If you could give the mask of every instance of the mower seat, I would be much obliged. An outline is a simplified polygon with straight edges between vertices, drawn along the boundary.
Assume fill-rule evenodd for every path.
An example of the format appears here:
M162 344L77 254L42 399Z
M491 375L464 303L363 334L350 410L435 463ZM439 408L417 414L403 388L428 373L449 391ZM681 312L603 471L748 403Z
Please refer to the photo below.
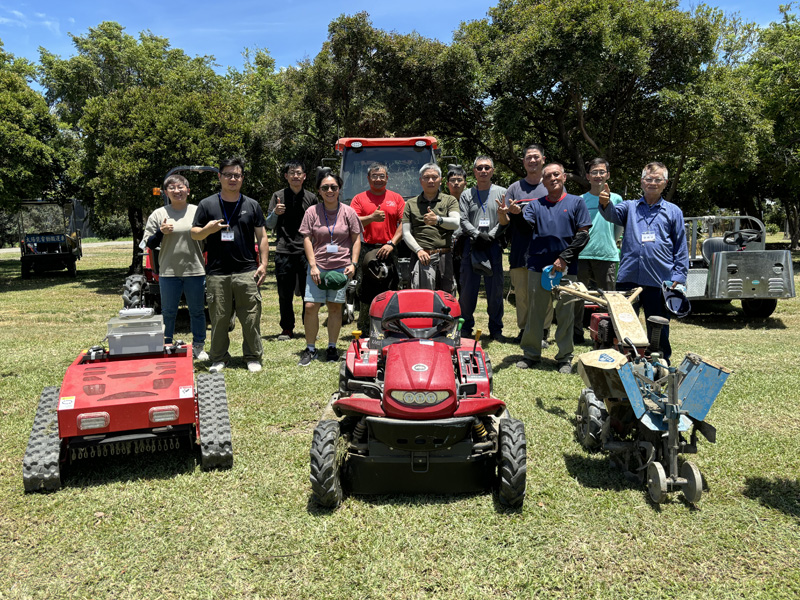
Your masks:
M706 263L710 265L713 254L725 251L737 251L741 249L737 245L725 243L721 237L713 237L703 240L701 247L701 253Z
M453 322L448 324L439 334L443 336L455 328L457 319L460 315L460 306L453 296L443 291L425 290L412 290L390 291L377 295L370 306L371 331L381 331L386 338L407 339L407 335L394 331L386 331L382 329L381 321L385 318L404 313L432 313L447 314L454 318ZM421 337L426 337L430 330L438 325L441 320L434 317L420 317L405 318L401 321L410 329L419 331Z

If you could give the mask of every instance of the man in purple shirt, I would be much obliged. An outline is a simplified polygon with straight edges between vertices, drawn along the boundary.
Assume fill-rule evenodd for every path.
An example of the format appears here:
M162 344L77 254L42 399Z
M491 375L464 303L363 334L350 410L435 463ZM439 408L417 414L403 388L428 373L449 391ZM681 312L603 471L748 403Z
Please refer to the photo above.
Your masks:
M525 221L530 224L532 231L527 253L529 309L527 323L521 342L524 358L515 365L519 368L528 369L541 360L542 337L547 310L554 298L552 291L544 288L542 284L542 271L547 267L574 276L577 272L577 257L588 241L591 221L584 199L567 193L564 188L566 177L563 166L557 163L550 163L543 168L543 183L548 195L529 201L522 212ZM571 374L574 347L572 333L574 318L574 307L563 297L556 302L555 312L558 323L555 338L558 349L556 357L559 373ZM498 220L503 225L507 223L509 213L519 213L520 207L513 202L511 206L498 206Z
M663 199L662 194L668 183L668 171L665 165L659 162L651 162L643 169L641 182L644 195L636 200L623 201L616 205L610 204L608 195L602 193L599 197L600 211L605 219L625 228L623 237L617 283L617 291L630 290L639 286L644 288L635 305L637 312L642 306L646 318L655 315L669 319L670 315L663 301L662 286L685 288L688 266L688 251L682 210L674 204ZM663 328L660 338L660 349L664 358L670 360L672 350L669 341L669 326ZM649 337L652 327L648 322L647 327Z

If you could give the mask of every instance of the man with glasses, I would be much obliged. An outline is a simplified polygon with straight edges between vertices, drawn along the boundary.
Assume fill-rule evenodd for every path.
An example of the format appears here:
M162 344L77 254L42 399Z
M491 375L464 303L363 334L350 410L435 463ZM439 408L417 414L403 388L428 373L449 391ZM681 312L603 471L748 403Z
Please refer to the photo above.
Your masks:
M619 252L616 242L622 231L621 227L606 221L599 212L599 195L604 192L609 194L610 202L615 205L622 201L621 195L610 193L608 182L610 177L609 164L604 158L596 158L588 164L588 178L591 185L590 191L582 195L592 221L588 243L578 257L577 280L590 289L601 289L605 291L614 291L615 287L617 266L619 262ZM583 320L584 316L584 303L579 300L575 302L575 318L573 340L576 344L584 342Z
M298 161L293 160L286 163L281 171L289 186L274 193L269 204L266 225L269 229L276 230L277 238L275 254L275 271L279 304L281 333L277 339L281 341L292 339L294 335L295 317L293 309L293 299L295 295L300 296L304 293L306 276L308 268L303 246L303 238L298 231L306 210L317 203L318 199L312 192L304 190L303 185L306 179L305 167ZM302 312L304 316L304 302Z
M452 235L459 225L459 212L458 201L455 197L440 192L442 176L440 167L434 163L426 163L419 171L422 193L406 203L403 218L403 239L405 243L416 256L417 260L412 271L412 287L416 289L440 289L451 294L455 293L455 281L452 256Z
M357 326L363 331L367 331L369 327L369 305L378 294L397 287L397 271L394 265L396 244L398 244L402 235L401 223L406 202L400 194L387 189L389 178L387 165L374 162L367 171L369 189L356 195L350 203L358 216L363 228L363 241L360 257L359 296L360 306ZM375 260L387 264L386 276L378 281L368 269L369 263Z
M599 195L600 211L604 218L615 224L624 226L624 232L616 290L625 291L641 286L643 290L635 303L636 310L643 308L646 319L653 315L670 319L670 314L664 304L662 286L685 290L685 286L688 269L688 253L683 214L679 207L663 199L662 194L668 183L668 170L662 162L651 162L643 169L641 181L643 195L639 199L625 201L613 206L606 191ZM661 331L660 348L663 357L669 362L672 353L669 339L669 327L665 326ZM652 327L648 321L647 328L649 338Z
M191 234L193 239L206 240L207 266L206 290L211 321L210 373L222 372L230 358L228 329L234 309L242 327L243 339L242 350L249 372L261 371L262 346L260 333L261 299L259 288L265 277L268 260L269 248L263 212L258 202L242 194L244 159L236 157L220 161L218 177L221 184L220 192L201 200L196 211ZM259 262L254 249L258 244Z
M546 195L547 191L542 182L542 170L546 160L543 147L537 144L531 144L525 149L522 162L527 175L510 186L506 193L506 202L509 207L516 206L521 210L509 212L511 240L509 258L511 284L514 290L517 322L519 333L514 342L520 343L527 323L528 307L528 268L526 262L526 255L532 233L531 228L522 215L522 211L529 201ZM548 302L548 310L545 321L541 347L546 348L549 329L553 319L552 304Z
M459 200L461 236L465 238L460 276L461 282L461 293L459 300L463 321L462 337L471 337L475 322L474 315L482 276L487 296L490 335L493 340L501 341L503 324L503 274L502 251L499 236L505 228L499 224L497 212L498 202L506 192L505 188L492 184L494 169L493 160L487 156L479 156L474 162L473 168L476 181L476 186L462 193Z
M525 357L515 364L520 369L530 368L541 361L541 340L548 308L554 300L552 286L545 287L542 278L550 273L562 272L566 276L574 276L577 271L577 257L588 241L591 222L583 198L566 193L564 187L566 176L563 166L557 163L550 163L543 168L543 183L548 192L546 196L532 200L526 205L522 214L531 227L532 235L529 243L527 264L530 271L528 281L528 295L529 299L528 324L523 335L521 346ZM559 373L568 374L572 371L572 359L574 347L572 337L574 309L567 301L566 294L561 294L557 300L555 308L557 323L555 338L558 349L555 359ZM498 211L501 224L509 220L506 212L519 211L518 205ZM568 283L562 278L562 284Z

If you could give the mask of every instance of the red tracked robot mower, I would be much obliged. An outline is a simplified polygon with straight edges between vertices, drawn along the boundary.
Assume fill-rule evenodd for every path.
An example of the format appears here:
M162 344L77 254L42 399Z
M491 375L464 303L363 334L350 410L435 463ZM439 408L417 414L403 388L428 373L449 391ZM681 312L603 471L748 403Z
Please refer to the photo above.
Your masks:
M322 507L336 508L342 501L344 493L363 494L478 492L497 486L500 505L519 508L524 501L526 477L526 440L523 422L510 418L504 402L492 395L492 367L478 340L460 339L460 310L457 300L448 293L428 290L404 290L379 294L370 306L371 336L363 339L357 331L340 368L339 389L332 397L314 431L310 455L312 500Z

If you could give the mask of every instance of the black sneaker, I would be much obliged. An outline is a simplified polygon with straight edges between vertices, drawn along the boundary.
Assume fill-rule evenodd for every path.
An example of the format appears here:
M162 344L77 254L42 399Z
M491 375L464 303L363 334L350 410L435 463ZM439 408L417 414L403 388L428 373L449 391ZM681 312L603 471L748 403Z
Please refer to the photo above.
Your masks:
M318 355L318 351L316 349L312 351L307 346L301 353L301 357L298 366L308 366L313 360L317 359Z
M540 362L540 358L534 359L525 357L518 361L515 366L520 369L527 369L532 368Z
M339 358L338 348L331 346L329 346L326 351L326 362L338 362Z
M572 365L571 361L563 361L558 364L558 373L563 374L572 374Z
M293 338L294 337L293 332L292 330L283 329L281 334L277 336L277 340L280 341L287 341Z

